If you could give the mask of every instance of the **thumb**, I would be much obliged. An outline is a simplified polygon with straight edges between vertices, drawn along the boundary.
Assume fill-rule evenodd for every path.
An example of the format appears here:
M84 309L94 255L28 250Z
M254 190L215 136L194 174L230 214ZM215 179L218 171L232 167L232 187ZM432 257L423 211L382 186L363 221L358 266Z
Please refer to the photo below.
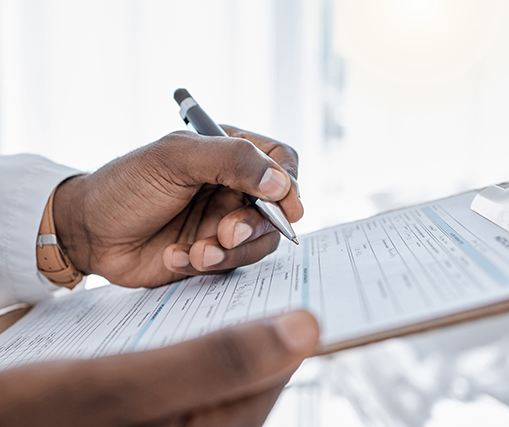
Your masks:
M135 404L138 413L144 410L156 418L163 418L168 408L177 413L190 411L199 407L211 406L220 402L234 401L247 396L255 395L280 383L290 375L306 357L311 356L315 352L319 337L319 327L317 321L310 313L303 311L295 311L271 319L261 320L225 329L168 347L146 352L132 353L103 359L103 363L114 363L118 366L129 366L129 384L135 384L138 390L157 390L157 393L138 392ZM119 378L112 379L110 374L109 381L122 383L126 381L126 371L118 370Z
M279 201L287 195L291 187L291 181L287 172L278 164L249 141L242 138L220 137L208 137L195 134L191 132L175 132L164 138L156 144L163 152L166 166L170 171L177 170L185 176L178 177L189 185L218 184L270 201Z

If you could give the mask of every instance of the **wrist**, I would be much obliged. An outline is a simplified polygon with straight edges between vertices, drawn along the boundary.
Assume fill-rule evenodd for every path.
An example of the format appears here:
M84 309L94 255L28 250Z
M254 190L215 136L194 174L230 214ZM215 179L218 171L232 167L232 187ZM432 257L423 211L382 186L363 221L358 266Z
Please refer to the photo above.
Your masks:
M76 268L85 274L90 273L90 246L87 235L84 219L84 211L83 209L87 175L81 175L69 179L60 184L56 189L54 197L53 214L56 232L61 248Z

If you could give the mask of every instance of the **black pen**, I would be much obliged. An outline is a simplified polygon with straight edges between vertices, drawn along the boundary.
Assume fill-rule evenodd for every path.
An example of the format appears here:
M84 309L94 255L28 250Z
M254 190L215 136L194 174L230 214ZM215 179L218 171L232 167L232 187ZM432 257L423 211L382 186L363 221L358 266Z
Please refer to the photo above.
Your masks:
M228 136L224 130L210 118L210 117L198 104L192 97L186 89L177 89L174 94L174 98L180 107L180 114L186 125L191 125L194 130L201 135L210 136ZM298 240L292 227L279 206L275 203L269 201L265 201L251 195L245 194L246 199L258 210L261 215L271 222L273 226L287 238L296 244L299 244Z

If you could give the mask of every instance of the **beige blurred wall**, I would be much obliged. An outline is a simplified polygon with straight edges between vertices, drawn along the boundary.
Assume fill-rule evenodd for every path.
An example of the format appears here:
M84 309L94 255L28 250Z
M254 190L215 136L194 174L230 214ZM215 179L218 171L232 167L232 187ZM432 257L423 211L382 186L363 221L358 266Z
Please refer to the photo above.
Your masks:
M348 176L370 187L375 180L380 191L386 188L430 187L434 191L446 192L509 178L509 130L508 126L509 72L509 3L501 0L338 0L336 12L336 49L344 56L346 85L345 97L343 105L345 133L344 150L341 155L356 165L347 171Z

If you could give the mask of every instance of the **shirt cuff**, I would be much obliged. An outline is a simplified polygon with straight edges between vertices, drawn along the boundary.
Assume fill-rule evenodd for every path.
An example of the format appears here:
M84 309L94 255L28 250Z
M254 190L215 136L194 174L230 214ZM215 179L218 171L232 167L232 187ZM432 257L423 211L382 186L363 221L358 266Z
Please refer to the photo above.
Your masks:
M0 259L2 263L0 267L0 307L22 302L27 303L33 303L51 295L53 291L60 288L54 285L38 272L35 250L36 241L42 215L50 194L57 185L66 179L82 172L53 162L40 156L27 154L0 156Z

